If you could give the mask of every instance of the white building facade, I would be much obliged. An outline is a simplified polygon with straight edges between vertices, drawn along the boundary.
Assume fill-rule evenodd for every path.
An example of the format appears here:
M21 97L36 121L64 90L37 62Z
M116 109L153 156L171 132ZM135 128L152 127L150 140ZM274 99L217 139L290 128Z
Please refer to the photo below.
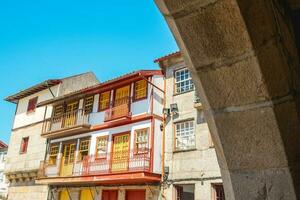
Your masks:
M190 73L187 68L180 51L155 60L155 62L159 64L163 71L165 76L166 92L166 103L164 111L166 115L165 130L165 146L164 150L165 154L165 161L164 166L165 170L162 187L162 196L167 200L225 200L220 171L214 147L211 139L209 130L203 114L203 109L200 100L195 93L194 85L192 81Z
M16 104L16 109L7 156L5 170L5 174L9 182L8 197L9 200L34 200L47 199L48 191L48 187L43 185L39 185L35 183L40 166L40 162L45 156L47 140L41 137L44 119L50 117L46 114L53 108L44 106L40 107L36 107L38 103L44 101L54 98L58 96L67 94L75 90L93 85L98 83L98 81L92 73L86 73L62 79L56 79L48 80L29 88L8 97L5 100Z

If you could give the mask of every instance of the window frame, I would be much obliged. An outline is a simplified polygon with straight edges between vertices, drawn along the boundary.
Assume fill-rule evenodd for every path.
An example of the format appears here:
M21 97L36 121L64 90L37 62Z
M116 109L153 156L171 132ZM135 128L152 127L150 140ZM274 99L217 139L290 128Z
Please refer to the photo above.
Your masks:
M196 187L195 183L188 183L184 184L175 184L173 185L174 191L173 189L174 193L173 193L176 200L181 200L183 197L184 191L184 187L191 186L193 187L193 195L195 199L196 190L195 192ZM179 190L180 188L180 192Z
M136 129L134 132L134 154L136 155L147 154L150 150L150 128L148 127L146 128ZM137 132L140 131L144 131L142 130L146 130L148 135L147 142L147 150L139 152L138 150L137 143Z
M224 187L222 183L211 183L211 188L212 196L213 200L217 200L217 187L222 187L223 189L224 196L224 200L225 200L225 194Z
M96 141L95 154L95 158L98 159L107 159L108 152L108 148L109 136L107 135L105 136L100 136L96 137ZM98 153L98 147L99 139L105 139L106 141L106 151L105 149L106 153L104 154L102 155L104 156L99 156Z
M148 80L142 79L141 80L135 81L133 85L133 99L132 97L133 102L134 102L146 99L148 98ZM146 95L144 97L136 98L136 83L140 81L144 81L146 82L146 86L145 91L146 89Z
M173 141L174 141L173 149L175 149L172 151L177 152L184 151L188 151L196 149L196 142L195 125L195 119L185 119L187 120L178 121L173 123L173 130L174 134L173 132L174 137ZM194 145L192 146L188 146L185 148L178 148L177 145L177 125L180 124L185 123L189 123L187 122L192 122L193 124L192 128L193 126L194 141Z
M59 145L57 144L53 145L51 145L49 149L49 154L48 163L49 165L53 165L53 166L57 164L57 159L59 152ZM52 155L51 154L51 149L55 147L56 149L57 147L57 153ZM51 157L55 157L54 162L52 163L50 163Z
M88 139L84 139L80 140L79 144L78 155L78 160L76 161L81 161L85 158L83 157L82 156L82 152L87 152L87 153L86 157L87 155L88 157L90 148L91 140L89 137ZM81 148L83 142L87 142L88 141L87 149L83 150ZM75 150L76 152L76 149Z
M28 100L27 109L27 114L32 113L34 113L36 109L38 100L38 96L31 98Z
M98 112L101 112L110 108L111 100L111 92L112 94L111 90L109 90L99 93L99 97L98 108ZM109 93L108 102L108 103L107 107L103 108L101 108L101 94L106 93L108 92Z
M173 76L174 80L173 87L173 93L174 95L178 95L190 92L195 90L195 87L191 77L191 72L185 67L181 68L180 68L173 71ZM178 71L182 71L183 70L187 70L188 72L189 74L190 72L190 79L188 79L192 81L193 88L189 90L180 92L177 92L177 86L176 84L178 83L176 78L176 74ZM189 80L185 80L183 81L187 81ZM183 82L182 80L181 82Z
M89 95L91 96L88 96L84 98L83 111L84 114L89 114L93 112L94 100L95 100L94 95ZM91 105L88 106L91 106L91 110L87 112L86 108L87 104L86 104L88 99L91 98L92 98L92 100Z
M26 154L28 149L29 140L29 136L25 137L22 137L20 148L19 153L22 154ZM26 145L26 146L23 145L27 144Z

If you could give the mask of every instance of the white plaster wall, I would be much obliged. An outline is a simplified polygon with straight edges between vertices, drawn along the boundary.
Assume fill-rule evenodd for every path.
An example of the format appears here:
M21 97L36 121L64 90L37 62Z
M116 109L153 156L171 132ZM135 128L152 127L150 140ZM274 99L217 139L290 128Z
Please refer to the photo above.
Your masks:
M89 123L92 125L98 125L104 123L105 111L101 111L103 112L96 112L90 113L89 119Z
M162 116L162 115L164 96L163 92L160 91L154 87L154 92L153 97L154 101L153 104L154 108L153 109L153 113L157 115ZM163 90L164 90L164 78L161 76L153 76L153 84Z
M154 130L154 163L155 163L153 167L153 172L156 173L161 174L162 170L161 168L162 162L161 163L162 157L162 131L160 130L160 126L162 122L159 120L155 119Z
M6 159L7 155L7 151L0 151L0 172L4 170Z
M131 109L130 107L132 115L133 116L135 116L148 113L150 112L150 94L147 97L147 99L141 100L134 102L131 104ZM151 93L149 91L148 89L148 93Z
M33 112L29 113L27 113L27 109L29 100L33 98L38 97L38 103L49 99L52 99L53 97L49 89L46 89L31 95L19 100L13 126L13 129L27 125L44 120L45 106L39 107ZM50 88L55 96L58 92L59 85L57 85ZM48 106L50 110L46 113L51 113L51 107L52 106Z

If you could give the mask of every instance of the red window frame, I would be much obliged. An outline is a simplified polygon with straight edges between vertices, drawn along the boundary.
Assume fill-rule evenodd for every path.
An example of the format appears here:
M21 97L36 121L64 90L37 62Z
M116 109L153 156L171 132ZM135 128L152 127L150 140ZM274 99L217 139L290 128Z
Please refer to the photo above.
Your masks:
M35 111L37 105L38 97L34 97L34 98L29 99L27 109L27 113L30 113Z
M20 154L24 154L28 152L27 151L29 141L29 137L23 137L21 143L20 150Z
M182 200L183 198L183 187L181 186L176 185L175 188L175 190L176 194L175 192L176 198L176 200Z

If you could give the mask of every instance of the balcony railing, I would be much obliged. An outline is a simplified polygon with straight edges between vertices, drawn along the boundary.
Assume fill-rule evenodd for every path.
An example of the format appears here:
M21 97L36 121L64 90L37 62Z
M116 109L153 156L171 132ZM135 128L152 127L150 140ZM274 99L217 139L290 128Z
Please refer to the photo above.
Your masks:
M130 172L150 172L151 160L151 153L150 149L143 149L142 153L137 154L135 151L119 152L109 153L105 154L106 156L105 158L104 155L97 157L93 155L85 156L82 161L79 161L73 164L73 168L71 173L67 175L61 175L60 171L63 170L63 166L54 165L50 165L42 161L40 165L40 169L38 174L39 178L53 177L64 176L76 176L99 175L106 175L119 173Z
M43 128L43 133L47 133L61 130L78 126L82 125L86 125L89 124L89 114L85 113L84 110L80 109L77 110L69 112L66 112L60 115L51 117L51 118L44 121Z
M104 120L107 121L116 119L124 117L129 117L130 115L130 104L131 100L130 97L125 97L114 101L114 105L110 108L105 111L105 116Z

